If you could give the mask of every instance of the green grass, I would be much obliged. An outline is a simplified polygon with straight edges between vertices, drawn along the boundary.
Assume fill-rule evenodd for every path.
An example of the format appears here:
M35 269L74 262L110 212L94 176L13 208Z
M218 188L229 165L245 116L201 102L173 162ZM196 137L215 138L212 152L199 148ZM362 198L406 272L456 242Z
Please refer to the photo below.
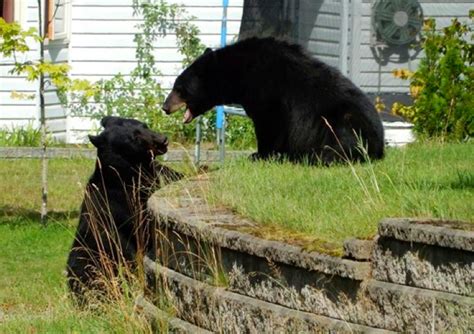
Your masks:
M371 238L376 234L377 223L384 217L430 217L466 220L472 222L474 218L474 142L461 144L444 144L432 143L416 144L400 149L389 149L385 159L376 163L350 166L335 166L330 168L266 162L253 163L246 160L230 162L211 178L209 198L212 203L231 208L241 215L249 217L260 223L260 227L249 231L269 238L302 243L306 248L332 250L338 253L344 240L350 237Z
M383 217L407 216L453 218L474 221L474 172L473 167L474 143L463 144L418 144L402 149L390 149L386 159L373 165L342 166L327 168L263 162L251 163L245 160L230 162L223 168L211 174L210 196L216 205L225 205L261 223L261 227L250 232L272 238L301 243L307 247L337 253L343 240L348 237L366 238L375 235L377 222ZM78 212L87 179L94 167L93 160L77 160L56 159L49 161L49 206L51 213L48 225L44 227L39 224L40 192L40 160L0 160L0 333L87 333L110 332L126 333L148 331L147 323L134 317L133 302L110 304L108 308L92 311L79 311L70 304L63 274L68 253L74 235Z
M49 206L52 211L47 226L41 226L39 222L40 194L40 160L0 160L0 323L0 333L98 333L109 332L120 333L143 332L149 331L148 323L135 317L133 309L133 301L117 304L98 310L79 310L73 306L68 297L64 272L68 253L71 246L78 218L78 209L82 200L84 186L94 167L94 160L50 160L49 165Z
M32 218L36 219L38 214L41 203L41 164L40 160L34 159L9 159L0 161L0 196L0 215ZM94 168L94 161L89 159L51 159L48 164L48 193L49 209L52 213L53 219L64 218L68 218L72 216L77 216L79 207L82 200L83 190L89 176L92 172Z

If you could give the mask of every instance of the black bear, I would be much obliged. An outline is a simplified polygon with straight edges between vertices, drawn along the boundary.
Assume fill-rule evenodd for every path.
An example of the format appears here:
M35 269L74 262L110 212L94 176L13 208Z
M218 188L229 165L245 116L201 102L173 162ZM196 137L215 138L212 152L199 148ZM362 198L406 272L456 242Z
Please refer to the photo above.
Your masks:
M168 142L166 136L154 132L138 120L107 116L100 121L104 129L98 136L89 136L91 142L97 149L96 167L86 186L85 196L81 208L79 223L67 263L67 274L69 287L80 303L86 301L84 295L89 291L103 291L104 280L117 274L118 264L133 264L138 250L146 250L149 235L144 215L146 202L156 183L165 180L176 180L182 178L181 174L155 162L153 157L166 153Z
M216 105L225 104L241 104L254 124L257 139L258 153L253 157L264 158L283 155L293 161L308 159L313 162L317 161L327 164L339 161L374 159L382 159L384 151L384 140L383 127L379 116L369 98L347 78L336 69L308 55L300 46L270 38L250 38L214 51L208 49L177 77L172 91L168 96L162 108L168 115L186 105L184 122L187 123Z

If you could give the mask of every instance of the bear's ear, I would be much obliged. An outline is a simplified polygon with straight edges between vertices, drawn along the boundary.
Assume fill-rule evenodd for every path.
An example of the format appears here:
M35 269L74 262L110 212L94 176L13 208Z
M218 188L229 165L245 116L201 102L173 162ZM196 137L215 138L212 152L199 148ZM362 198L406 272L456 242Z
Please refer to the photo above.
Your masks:
M102 127L106 128L106 127L114 125L121 125L122 120L118 117L112 116L106 116L104 117L103 117L100 123Z
M206 48L203 53L203 55L205 55L212 52L214 51L210 48Z
M96 136L90 135L88 136L90 141L95 147L99 148L104 142L104 138L102 136L98 135Z

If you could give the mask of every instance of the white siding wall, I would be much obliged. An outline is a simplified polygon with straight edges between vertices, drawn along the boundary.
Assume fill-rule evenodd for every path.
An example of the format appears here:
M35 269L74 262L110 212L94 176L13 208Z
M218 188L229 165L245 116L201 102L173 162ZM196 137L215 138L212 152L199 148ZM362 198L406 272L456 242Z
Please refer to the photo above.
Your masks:
M45 112L47 120L48 131L52 133L55 138L64 141L68 139L67 116L67 111L60 103L54 86L47 86L45 94ZM68 63L68 44L63 41L56 41L49 44L45 51L45 59L51 61L54 63Z
M138 30L134 27L142 21L133 15L132 0L73 0L71 34L71 44L70 63L72 67L72 78L82 78L94 81L103 78L109 78L118 73L127 74L136 66L134 35ZM196 17L192 22L199 28L201 41L209 47L217 47L220 43L220 35L222 11L222 0L171 0L167 3L176 3L184 6L188 15ZM155 45L155 58L157 62L157 67L163 75L159 78L164 88L170 89L176 76L182 71L182 57L177 50L175 34L170 34L158 40ZM235 39L239 31L242 12L243 0L230 0L228 11L228 42ZM71 118L69 122L69 141L79 141L84 137L91 125L86 119Z
M342 32L341 27L342 19L341 15L342 11L342 0L300 0L299 17L300 24L298 36L300 43L308 49L311 54L317 57L321 60L333 66L339 67L341 63L341 40Z
M12 98L12 91L29 95L36 94L38 85L32 82L27 82L24 77L14 76L8 73L12 68L13 59L0 59L0 128L6 127L10 128L17 125L26 125L29 123L36 125L35 121L37 120L38 116L37 102L36 97L34 99L22 100ZM31 27L37 27L37 10L35 0L27 0L27 2L22 3L23 19L22 25L27 29ZM23 55L17 59L20 61L32 59L37 59L39 53L36 44L29 40L29 45L32 50L23 56Z
M415 69L420 61L416 60L410 62L412 63L395 63L396 56L391 57L390 61L386 64L380 66L375 60L370 47L371 25L371 12L372 0L352 0L356 11L353 18L354 26L351 51L353 57L351 57L351 77L365 92L397 92L408 93L408 81L393 77L392 70L398 68L410 68ZM437 27L441 28L450 24L453 17L457 17L463 20L468 18L469 9L474 9L474 0L419 0L423 10L425 18L432 17L436 19ZM419 60L421 55L417 55Z
M28 82L24 76L14 76L8 73L12 68L13 59L2 59L0 62L0 128L4 127L11 128L15 126L38 125L40 116L38 90L38 82ZM46 105L45 112L48 119L47 124L54 136L60 139L66 139L66 113L59 103L54 87L46 85L45 102ZM26 0L20 2L23 20L20 24L25 31L31 27L38 28L38 9L36 0ZM55 63L67 63L68 59L68 51L67 44L60 41L56 41L45 46L45 60ZM34 61L39 58L39 44L29 41L31 51L17 59L21 61L31 60ZM12 91L25 94L33 95L33 99L29 99L21 100L16 98L12 98Z

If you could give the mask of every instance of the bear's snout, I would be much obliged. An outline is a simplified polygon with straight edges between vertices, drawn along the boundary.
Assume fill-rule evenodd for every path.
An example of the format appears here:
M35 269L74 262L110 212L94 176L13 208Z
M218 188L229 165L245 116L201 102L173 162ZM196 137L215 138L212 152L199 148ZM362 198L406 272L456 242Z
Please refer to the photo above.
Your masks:
M163 103L162 109L166 114L170 114L176 111L186 104L184 100L182 100L178 93L174 90L172 90L165 100L164 105Z
M164 154L167 152L168 148L169 141L167 137L163 135L159 134L154 134L152 137L152 151L156 154Z

